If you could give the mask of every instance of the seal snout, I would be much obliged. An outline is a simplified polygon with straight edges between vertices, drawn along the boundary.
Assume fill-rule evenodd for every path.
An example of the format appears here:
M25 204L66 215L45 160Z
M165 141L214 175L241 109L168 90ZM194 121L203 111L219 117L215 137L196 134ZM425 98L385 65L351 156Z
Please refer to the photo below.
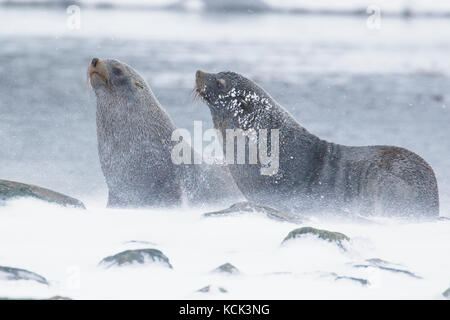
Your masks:
M207 78L209 74L201 70L197 70L196 73L195 79L197 90L200 93L205 93L206 91L206 86Z
M202 78L203 77L207 75L207 73L201 70L197 70L196 73L196 79Z
M97 58L93 58L91 64L94 68L97 66L99 59Z
M99 58L93 58L89 66L89 73L90 81L91 85L95 88L101 84L109 85L109 74L107 66L103 60Z

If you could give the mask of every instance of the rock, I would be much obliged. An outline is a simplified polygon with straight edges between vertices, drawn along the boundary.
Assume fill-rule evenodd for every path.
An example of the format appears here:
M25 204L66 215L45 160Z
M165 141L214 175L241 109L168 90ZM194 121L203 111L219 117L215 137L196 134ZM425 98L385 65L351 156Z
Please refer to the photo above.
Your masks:
M210 292L211 286L209 285L207 286L202 288L196 291L199 292L205 293Z
M225 1L209 0L204 0L203 2L205 11L209 11L226 13L233 12L241 12L245 13L264 12L271 8L262 0L229 0Z
M211 212L203 214L204 217L215 217L230 216L237 215L245 213L260 213L264 214L269 218L281 221L287 221L297 223L301 223L301 219L296 215L278 210L268 206L258 204L251 202L245 201L243 202L239 202L234 204L228 208L219 211Z
M334 242L341 248L345 250L342 243L344 241L348 241L351 239L344 234L337 232L333 232L325 230L316 229L311 227L303 227L294 230L290 232L285 238L282 243L294 239L301 237L301 236L309 234L317 236L320 239L325 240L330 242Z
M22 183L4 180L0 180L0 203L13 199L17 198L30 197L45 201L50 203L54 203L58 204L62 206L80 208L85 209L84 204L80 201L74 198L47 189L32 185L24 184Z
M58 296L53 296L49 298L34 298L22 297L16 298L18 297L13 298L9 297L0 297L0 300L72 300L72 299L68 297L60 296L56 295Z
M115 255L104 258L100 263L108 268L114 266L121 266L135 264L160 263L165 266L172 269L173 268L168 259L162 252L156 249L138 249L136 250L127 250L119 253Z
M417 279L422 279L422 277L418 276L411 272L407 270L393 268L380 266L375 266L371 265L359 264L361 265L356 265L353 267L358 268L365 268L372 267L377 268L381 270L387 271L395 273L401 273Z
M335 280L335 281L342 280L348 280L357 282L364 286L370 285L370 282L366 279L353 277L345 276L340 276L336 275Z
M240 273L240 272L236 267L229 263L225 263L212 271L214 273L222 273L231 274L235 275Z
M217 287L209 285L197 290L197 292L204 293L208 293L212 292L213 293L217 292L222 293L226 293L228 292L225 288L221 287Z
M447 289L447 290L442 293L442 294L445 298L450 299L450 288Z
M378 266L385 266L394 264L387 261L377 258L370 258L372 259L367 259L366 262L368 262L373 265Z
M395 273L399 273L418 279L422 279L422 277L418 276L410 271L393 267L392 265L397 265L381 259L377 258L373 258L371 259L367 259L368 264L357 264L353 266L356 268L369 268L371 267L386 271Z
M55 296L53 296L45 300L72 300L71 298L57 295Z
M39 283L49 285L48 281L43 277L33 272L28 271L23 269L16 268L3 266L0 266L0 280L30 280L35 281Z

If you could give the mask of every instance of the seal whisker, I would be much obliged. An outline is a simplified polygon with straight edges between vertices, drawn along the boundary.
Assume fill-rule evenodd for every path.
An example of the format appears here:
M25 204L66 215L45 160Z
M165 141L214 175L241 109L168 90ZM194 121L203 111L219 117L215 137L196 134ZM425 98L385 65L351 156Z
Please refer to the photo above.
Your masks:
M90 71L88 67L88 70L86 72L86 91L88 96L91 97L91 89L93 89L92 82L91 84L90 77Z
M206 98L203 96L198 87L194 87L192 90L193 102L201 101L206 102L207 102Z
M193 102L197 102L198 101L202 98L199 91L197 87L196 87L192 89L192 93L191 93L193 97Z

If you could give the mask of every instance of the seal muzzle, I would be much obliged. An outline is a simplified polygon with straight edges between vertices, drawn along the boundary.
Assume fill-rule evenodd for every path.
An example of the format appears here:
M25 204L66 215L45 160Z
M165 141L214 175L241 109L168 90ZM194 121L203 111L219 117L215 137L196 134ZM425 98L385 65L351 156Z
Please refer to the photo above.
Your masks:
M206 92L206 84L210 74L200 70L199 69L196 73L196 84L198 92L201 94Z
M96 88L98 85L103 84L109 86L109 80L110 78L108 69L106 65L102 60L98 58L93 58L89 66L89 72L90 82L92 86L92 87Z

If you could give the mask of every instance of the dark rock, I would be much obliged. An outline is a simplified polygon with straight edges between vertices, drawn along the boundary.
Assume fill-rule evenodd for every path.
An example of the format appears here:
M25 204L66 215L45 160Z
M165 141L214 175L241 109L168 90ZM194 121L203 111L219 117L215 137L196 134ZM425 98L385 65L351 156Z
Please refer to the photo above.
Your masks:
M394 264L387 261L377 258L370 258L372 259L367 259L366 261L373 265L378 266L384 266L390 265Z
M64 206L80 208L85 209L84 204L80 201L74 198L55 192L51 190L32 185L24 184L22 183L4 180L0 180L0 203L13 199L18 198L30 197L45 201L51 203L55 203Z
M208 285L208 286L202 288L196 291L199 292L205 293L210 292L211 286Z
M331 242L335 242L340 248L344 249L342 242L351 240L350 238L343 234L338 232L333 232L325 230L316 229L311 227L302 227L292 231L287 235L283 241L283 243L289 240L295 239L305 235L311 234L316 236L320 239L325 240Z
M450 299L450 288L447 289L447 290L442 293L442 294L445 298Z
M0 266L0 280L4 279L5 280L29 280L36 281L36 282L44 284L49 285L48 281L43 277L33 272L28 271L23 269L16 268L3 266Z
M53 296L45 300L72 300L71 298L57 295L58 296Z
M53 296L49 298L42 298L44 299L36 298L32 298L22 297L18 298L4 297L0 297L0 300L72 300L72 299L68 297L58 296Z
M391 272L395 273L399 273L404 274L417 279L422 279L422 277L418 276L411 272L407 270L400 269L387 267L379 266L371 266L382 270ZM356 268L365 268L370 267L370 265L355 265Z
M173 268L168 259L162 252L156 249L138 249L136 250L127 250L119 253L115 255L104 258L100 263L100 265L104 265L108 268L112 266L121 266L135 264L142 264L158 262L169 268Z
M236 275L234 274L239 274L240 272L236 267L229 263L225 263L212 271L214 273L224 273L231 274Z
M258 204L251 202L245 201L243 202L239 202L234 204L228 208L219 211L211 212L203 214L204 217L213 217L230 216L237 215L245 213L260 213L264 214L269 218L281 221L287 221L297 223L301 223L301 220L299 216L281 211L268 206Z
M417 279L422 279L422 277L418 276L410 271L393 267L392 265L397 265L381 259L375 258L371 258L373 259L367 259L368 264L357 264L353 266L356 268L367 268L371 267L390 272L403 274Z
M218 292L222 293L226 293L228 292L225 288L221 287L218 287L216 288L210 285L208 285L196 291L199 292L204 293L208 293L214 290L215 289L217 289Z
M251 13L268 11L270 8L264 1L260 0L229 0L225 1L209 0L204 0L203 2L205 11L222 12L220 13L238 12Z
M335 280L335 281L342 280L348 280L357 282L364 286L370 285L370 282L366 279L353 277L345 276L340 276L336 275Z

